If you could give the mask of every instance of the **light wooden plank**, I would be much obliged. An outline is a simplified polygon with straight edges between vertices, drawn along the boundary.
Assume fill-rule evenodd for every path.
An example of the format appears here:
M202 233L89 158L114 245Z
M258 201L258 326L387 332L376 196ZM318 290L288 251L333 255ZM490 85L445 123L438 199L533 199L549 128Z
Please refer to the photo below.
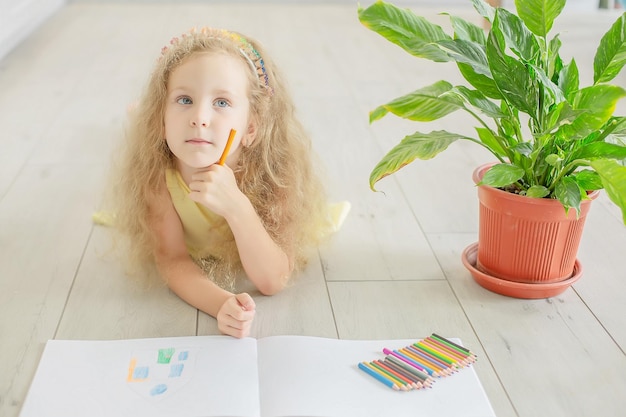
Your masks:
M147 277L129 276L125 273L122 256L113 245L109 231L103 227L95 226L84 255L56 333L55 339L126 339L148 337L191 336L196 334L197 310L184 302L169 290L158 276Z
M257 338L274 335L301 335L337 338L337 333L332 310L318 255L313 255L305 269L298 275L293 278L288 287L279 293L272 296L263 296L255 289L247 279L239 279L236 292L247 292L254 298L256 305L256 313L250 335ZM199 318L198 335L219 334L216 320L208 315L201 313Z
M0 298L0 333L2 337L1 350L3 357L12 359L0 363L0 398L0 415L13 415L18 410L36 366L43 342L53 337L91 228L90 214L97 198L98 179L102 174L102 167L95 165L28 165L0 203Z
M523 300L510 298L489 292L476 284L460 261L461 251L476 238L473 234L443 234L430 236L431 242L444 267L445 273L460 303L477 334L487 356L497 371L498 376L519 415L527 416L540 415L563 416L617 415L626 405L623 393L626 386L626 356L613 341L595 315L571 288L559 296L540 300Z
M372 135L367 123L367 112L362 110L354 91L371 77L363 66L367 59L366 44L359 40L359 34L365 34L356 17L356 9L342 8L331 14L325 13L335 24L312 29L298 45L307 44L312 45L313 50L307 49L328 61L330 65L316 65L315 82L311 83L305 61L295 72L298 82L295 91L303 121L311 133L315 146L328 171L328 182L331 195L336 200L349 200L352 204L352 210L342 229L333 239L333 251L321 250L327 280L357 280L398 279L442 279L441 271L430 249L419 224L405 202L405 196L392 180L386 190L387 194L371 192L368 183L369 173L382 154L380 145ZM373 238L363 240L364 231ZM412 242L411 248L403 244L408 241ZM342 25L338 22L349 22L353 24ZM335 36L341 30L341 36Z
M595 200L587 217L579 251L579 259L583 268L583 275L573 287L613 339L620 347L622 352L626 352L626 314L624 314L624 294L626 294L626 273L624 259L626 244L626 228L620 219L615 216L604 206Z

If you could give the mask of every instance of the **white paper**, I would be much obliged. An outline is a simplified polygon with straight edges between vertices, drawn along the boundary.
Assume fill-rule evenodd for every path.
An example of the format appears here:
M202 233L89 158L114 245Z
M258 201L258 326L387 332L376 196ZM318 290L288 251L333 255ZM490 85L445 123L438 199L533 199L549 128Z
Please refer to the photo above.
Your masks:
M413 417L417 416L456 417L479 417L496 416L473 368L464 368L452 375L437 379L432 389L415 390L406 392L392 390L359 369L357 363L384 359L383 348L398 349L414 343L417 339L405 340L376 340L372 341L342 340L295 336L277 336L258 340L259 368L262 415L276 417L320 416L329 417L364 417L373 416Z
M253 417L352 417L387 416L486 417L495 415L473 368L465 368L453 375L438 379L432 389L403 392L394 391L358 369L357 363L383 358L382 348L398 349L418 340L356 341L297 336L277 336L260 339L236 339L225 336L200 336L196 337L162 338L109 341L74 341L52 340L48 342L21 412L20 417L83 417L114 416L151 417L155 416L198 417L226 416Z
M20 417L88 417L195 416L259 416L259 402L256 339L239 340L224 336L203 336L198 337L163 338L110 341L73 341L51 340L47 344L34 379L21 412ZM145 381L128 381L132 358L149 358L152 351L151 361L145 361L138 366L157 365L158 349L175 349L174 355L184 352L190 352L181 377L158 379L160 369L153 370Z

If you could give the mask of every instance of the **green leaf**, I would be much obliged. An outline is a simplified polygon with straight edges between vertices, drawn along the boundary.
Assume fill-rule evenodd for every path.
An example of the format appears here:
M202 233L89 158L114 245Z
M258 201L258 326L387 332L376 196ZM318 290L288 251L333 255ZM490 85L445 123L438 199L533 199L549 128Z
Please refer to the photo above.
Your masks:
M526 62L532 62L539 55L540 49L537 41L533 34L529 31L520 18L504 9L499 9L497 13L497 22L499 29L505 37L507 46Z
M460 39L474 42L479 44L484 45L486 39L484 30L480 27L476 25L461 18L454 16L450 16L451 22L454 32L455 39Z
M379 106L374 110L370 112L369 116L369 120L370 124L373 122L382 118L387 114L388 114L388 110L383 106Z
M481 141L496 155L503 157L508 156L505 150L502 146L498 141L491 130L486 128L475 128Z
M584 110L573 110L567 101L563 101L552 108L548 114L544 128L545 128L545 132L540 132L539 135L543 135L550 134L563 125L571 123L580 115L586 111Z
M556 184L555 191L555 197L561 202L565 209L566 213L568 213L570 208L574 208L579 216L580 212L580 206L582 199L582 195L584 192L573 178L568 177L564 177Z
M555 167L563 160L558 156L560 155L553 154L549 154L549 155L545 157L545 162L549 165L553 167Z
M556 85L555 85L547 75L542 68L531 64L527 64L534 70L537 77L541 82L544 88L544 105L548 105L545 99L545 93L549 94L551 99L549 104L558 104L565 100L562 90Z
M530 142L520 142L511 147L511 148L514 152L524 156L529 157L531 154L533 150L533 144Z
M380 107L389 112L406 119L423 122L436 120L463 107L462 100L454 96L441 96L445 93L452 89L452 85L445 81L439 81L429 86L424 87L413 92L395 99L388 103L381 106L373 111L374 115L379 118L385 115ZM369 119L372 120L371 114Z
M402 9L388 3L378 0L366 9L358 8L358 15L360 22L369 29L379 34L391 42L401 47L412 55L438 62L445 62L449 60L447 55L436 46L435 42L445 39L451 39L440 26L436 25L417 15L408 9Z
M602 142L594 142L583 146L575 152L571 159L595 159L599 158L612 159L622 159L626 158L626 146L622 146L610 143Z
M598 190L603 188L602 180L601 179L597 172L589 169L585 169L574 173L569 176L574 179L578 184L581 188L587 191Z
M494 103L477 90L471 90L464 86L457 86L452 88L449 92L445 93L445 95L454 95L459 97L474 107L482 111L483 113L492 118L500 118L508 116L503 113L498 105Z
M430 159L446 149L452 143L459 139L468 139L467 137L445 131L434 131L429 133L425 133L417 132L404 138L401 142L389 151L371 172L369 182L371 189L375 191L374 184L386 176L394 173L406 165L417 159Z
M530 116L536 118L538 105L539 100L537 90L527 68L520 62L504 53L504 43L503 36L500 32L497 25L499 13L496 13L496 23L493 27L488 38L486 48L489 65L491 73L498 88L506 101Z
M617 124L613 132L613 134L626 134L626 117L613 117L612 119L613 121L614 119Z
M494 187L504 187L514 183L521 179L524 174L524 170L517 166L509 164L496 164L487 171L478 185L486 185Z
M495 14L495 8L491 6L483 0L471 0L476 11L484 18L490 22L493 22Z
M591 166L599 175L602 181L602 183L609 197L622 211L624 224L626 224L626 167L623 166L612 160L599 159L597 160L591 161Z
M572 96L579 88L579 72L576 64L574 59L572 59L569 64L564 66L559 73L558 81L558 85L565 97L569 100Z
M559 51L562 44L557 34L550 42L548 49L548 65L547 74L549 78L553 79L554 75L559 73L563 66L563 62L559 54Z
M526 192L526 196L528 197L535 198L543 198L548 196L550 192L549 193L549 189L544 186L538 185L534 185L529 188Z
M451 59L457 62L468 64L473 68L475 72L491 78L491 73L488 64L484 46L477 43L460 39L455 39L453 40L443 40L438 42L438 45L445 51L446 51Z
M572 122L571 126L567 125L562 127L564 134L572 139L584 137L601 128L609 119L615 110L617 102L626 95L626 90L620 87L613 85L600 84L583 88L575 93L570 101L574 109L588 110L579 116Z
M495 99L501 99L502 96L494 80L490 77L477 73L471 65L461 63L457 63L459 70L465 79L475 88L488 97Z
M545 37L551 29L556 18L561 12L566 4L566 0L515 0L517 15L523 20L526 25L535 35Z
M594 58L594 84L598 83L607 82L613 79L621 70L626 62L626 13L623 13L602 38L599 45Z

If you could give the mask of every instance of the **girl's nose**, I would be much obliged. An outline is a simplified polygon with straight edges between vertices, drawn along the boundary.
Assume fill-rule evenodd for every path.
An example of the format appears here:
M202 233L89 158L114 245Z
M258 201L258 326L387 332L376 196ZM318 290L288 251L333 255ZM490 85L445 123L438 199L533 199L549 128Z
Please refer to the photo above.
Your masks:
M200 108L199 108L197 112L194 113L191 117L190 121L190 125L193 127L204 127L204 128L208 127L209 123L209 117L207 114L206 109Z
M198 117L195 117L190 120L190 125L193 127L205 127L205 129L208 125L208 119L201 116Z

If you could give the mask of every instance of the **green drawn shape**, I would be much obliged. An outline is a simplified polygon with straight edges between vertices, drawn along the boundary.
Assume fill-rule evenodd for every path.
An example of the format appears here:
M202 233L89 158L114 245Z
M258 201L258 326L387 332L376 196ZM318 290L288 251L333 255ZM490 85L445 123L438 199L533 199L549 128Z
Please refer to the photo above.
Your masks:
M162 364L169 364L173 355L175 351L175 348L167 348L163 349L159 349L158 354L158 358L157 363Z

